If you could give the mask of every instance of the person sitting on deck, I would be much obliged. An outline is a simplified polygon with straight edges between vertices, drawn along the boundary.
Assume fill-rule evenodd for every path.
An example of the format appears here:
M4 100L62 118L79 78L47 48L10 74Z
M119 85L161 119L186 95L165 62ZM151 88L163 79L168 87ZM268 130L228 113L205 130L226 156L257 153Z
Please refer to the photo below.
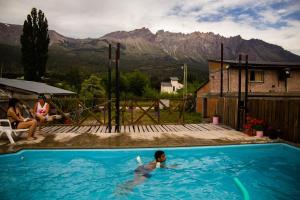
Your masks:
M10 122L13 129L25 129L29 128L29 131L27 136L27 140L34 140L34 134L37 126L37 122L35 119L23 118L19 106L19 102L17 99L13 98L12 98L10 99L9 100L9 107L7 111L7 115L8 119Z
M49 113L50 106L49 105L46 101L46 97L42 94L38 96L38 101L34 106L33 112L33 116L38 120L40 124L39 125L39 129L41 129L42 124L46 122L52 121L57 118L59 118L59 116L57 115L50 116Z

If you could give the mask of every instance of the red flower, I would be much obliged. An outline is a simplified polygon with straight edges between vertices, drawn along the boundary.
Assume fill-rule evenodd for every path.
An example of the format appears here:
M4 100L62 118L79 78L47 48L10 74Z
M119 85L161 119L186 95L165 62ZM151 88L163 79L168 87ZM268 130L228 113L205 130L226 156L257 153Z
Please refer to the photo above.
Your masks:
M245 124L244 127L244 129L251 129L252 127L252 125L250 124Z
M248 122L244 125L244 129L248 129L263 130L264 128L264 121L261 119L259 119L253 118L248 115L246 117L246 122Z

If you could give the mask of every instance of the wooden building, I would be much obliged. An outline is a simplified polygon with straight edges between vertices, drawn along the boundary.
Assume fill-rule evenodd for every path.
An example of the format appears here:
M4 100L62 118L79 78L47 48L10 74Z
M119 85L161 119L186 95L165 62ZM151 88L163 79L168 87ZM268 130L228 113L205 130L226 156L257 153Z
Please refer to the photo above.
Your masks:
M300 63L267 62L250 62L247 63L248 69L248 80L247 84L249 97L272 97L276 98L295 97L300 97ZM244 62L239 63L238 61L228 60L223 60L223 79L221 80L221 60L208 60L209 66L209 80L197 89L197 112L203 113L204 117L210 117L216 113L216 107L218 97L220 97L221 89L222 87L222 96L231 97L238 97L239 79L239 66L241 69L241 91L242 101L245 95L246 77L246 63Z

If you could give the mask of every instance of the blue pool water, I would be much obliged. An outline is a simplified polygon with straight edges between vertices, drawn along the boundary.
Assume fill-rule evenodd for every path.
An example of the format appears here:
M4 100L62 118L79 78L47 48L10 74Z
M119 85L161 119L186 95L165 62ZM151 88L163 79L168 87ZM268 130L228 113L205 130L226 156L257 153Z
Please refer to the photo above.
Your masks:
M135 187L131 191L124 189L127 181L133 180L134 176L133 172L137 165L136 156L140 155L144 163L152 161L156 149L86 150L25 150L14 154L0 155L0 199L32 199L36 200L45 199L63 199L67 200L86 199L187 199L242 199L242 194L233 179L238 178L248 191L251 199L300 199L300 150L284 144L265 144L263 145L243 145L220 147L170 148L162 149L166 152L168 165L179 164L175 169L157 169L151 173L151 177Z

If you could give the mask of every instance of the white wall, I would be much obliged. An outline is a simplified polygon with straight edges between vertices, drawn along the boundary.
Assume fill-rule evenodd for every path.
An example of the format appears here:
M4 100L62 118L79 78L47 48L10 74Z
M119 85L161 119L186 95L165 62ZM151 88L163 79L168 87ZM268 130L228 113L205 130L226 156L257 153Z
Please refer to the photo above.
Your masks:
M171 83L172 87L170 86L161 86L161 93L165 92L168 93L176 93L178 89L179 89L183 88L183 84L182 84L177 81L171 80ZM175 87L175 89L173 92L173 87Z

